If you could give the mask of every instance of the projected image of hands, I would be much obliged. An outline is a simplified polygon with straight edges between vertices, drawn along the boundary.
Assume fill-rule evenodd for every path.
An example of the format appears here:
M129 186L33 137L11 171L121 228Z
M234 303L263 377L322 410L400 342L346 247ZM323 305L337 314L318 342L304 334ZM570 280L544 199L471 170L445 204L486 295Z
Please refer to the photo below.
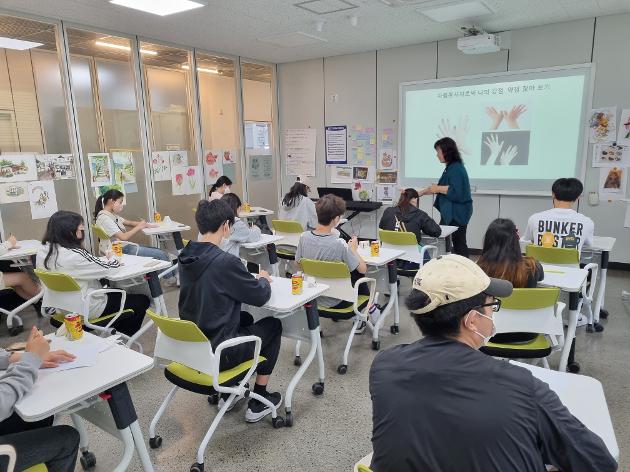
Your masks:
M531 121L528 105L521 103L508 103L504 102L485 107L484 111L487 119L484 128L481 134L481 165L488 166L500 166L527 165L529 160L529 152Z
M471 152L467 142L470 129L469 115L465 115L460 117L456 125L455 122L451 123L450 119L441 119L436 136L439 139L446 137L452 138L456 143L461 154L470 156Z
M521 129L518 120L527 110L526 104L513 105L510 109L498 110L494 107L486 107L485 112L491 120L490 129L493 130L498 130L503 123L508 129Z

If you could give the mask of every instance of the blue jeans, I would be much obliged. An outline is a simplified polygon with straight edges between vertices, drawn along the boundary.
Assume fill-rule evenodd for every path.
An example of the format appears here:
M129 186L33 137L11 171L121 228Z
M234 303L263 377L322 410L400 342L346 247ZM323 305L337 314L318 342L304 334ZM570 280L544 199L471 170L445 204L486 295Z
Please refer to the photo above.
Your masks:
M171 260L168 254L164 251L158 248L153 247L141 246L137 246L132 244L128 244L123 247L123 254L136 255L143 257L150 257L156 259L170 262ZM172 272L164 277L167 278L173 277L176 273Z

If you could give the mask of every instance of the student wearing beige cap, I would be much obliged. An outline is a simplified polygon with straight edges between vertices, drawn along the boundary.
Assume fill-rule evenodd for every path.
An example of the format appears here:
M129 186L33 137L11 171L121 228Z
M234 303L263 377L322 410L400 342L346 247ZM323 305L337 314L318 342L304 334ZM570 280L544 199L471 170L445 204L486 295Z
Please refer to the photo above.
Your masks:
M528 370L485 355L477 350L494 335L493 313L501 308L499 297L509 296L512 291L511 282L490 278L472 260L456 255L448 255L429 261L417 273L411 293L406 303L425 338L411 344L397 346L377 355L370 370L370 389L373 405L373 457L371 466L374 472L425 471L438 472L544 472L548 463L562 470L577 472L605 472L617 470L617 465L602 440L571 414L547 384L537 379Z

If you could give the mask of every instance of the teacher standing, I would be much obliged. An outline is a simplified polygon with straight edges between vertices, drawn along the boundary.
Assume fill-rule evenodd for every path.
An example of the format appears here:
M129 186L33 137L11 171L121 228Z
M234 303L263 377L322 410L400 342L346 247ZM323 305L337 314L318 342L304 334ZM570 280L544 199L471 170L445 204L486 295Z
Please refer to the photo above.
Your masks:
M434 206L440 213L441 217L440 224L456 226L459 228L452 235L453 253L469 258L469 250L466 239L467 226L473 213L473 207L470 188L469 178L455 141L447 136L435 142L434 147L440 162L446 165L438 184L433 184L429 187L421 191L421 195L430 194L436 194Z

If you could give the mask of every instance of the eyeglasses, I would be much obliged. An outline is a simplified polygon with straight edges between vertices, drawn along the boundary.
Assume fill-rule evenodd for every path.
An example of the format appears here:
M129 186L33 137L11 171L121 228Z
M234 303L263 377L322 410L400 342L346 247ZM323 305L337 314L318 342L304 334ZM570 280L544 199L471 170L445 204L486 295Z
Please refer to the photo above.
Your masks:
M500 310L501 306L501 300L497 298L494 298L493 302L485 304L480 305L475 308L492 307L492 312L497 312Z

